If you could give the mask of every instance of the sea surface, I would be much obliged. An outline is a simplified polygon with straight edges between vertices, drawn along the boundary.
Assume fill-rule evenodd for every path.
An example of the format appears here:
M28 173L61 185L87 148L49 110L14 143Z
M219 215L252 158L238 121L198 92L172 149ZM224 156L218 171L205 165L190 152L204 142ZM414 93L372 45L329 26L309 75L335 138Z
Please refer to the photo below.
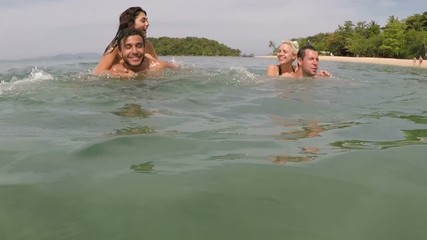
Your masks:
M330 79L289 79L264 77L267 65L277 63L275 58L189 57L160 57L167 61L174 61L183 67L178 71L166 71L159 75L127 80L94 77L90 74L99 58L76 55L37 59L0 61L0 239L5 240L156 239L209 240L227 239L262 240L288 239L309 240L392 240L427 239L427 70L422 68L323 61L320 68L333 73Z

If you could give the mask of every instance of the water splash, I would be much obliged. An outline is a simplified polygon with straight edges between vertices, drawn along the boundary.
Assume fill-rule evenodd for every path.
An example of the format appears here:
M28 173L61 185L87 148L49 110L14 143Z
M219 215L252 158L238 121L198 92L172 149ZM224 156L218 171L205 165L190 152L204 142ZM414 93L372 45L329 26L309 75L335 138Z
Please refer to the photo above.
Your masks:
M39 69L36 67L34 68L33 68L29 76L28 80L35 81L52 80L54 79L53 76L48 73L44 72L44 71Z
M52 80L54 79L52 75L36 67L32 68L31 72L28 76L24 78L20 78L16 76L11 76L10 81L1 80L0 84L0 95L11 92L13 93L17 91L24 91L33 89L35 84L45 81Z

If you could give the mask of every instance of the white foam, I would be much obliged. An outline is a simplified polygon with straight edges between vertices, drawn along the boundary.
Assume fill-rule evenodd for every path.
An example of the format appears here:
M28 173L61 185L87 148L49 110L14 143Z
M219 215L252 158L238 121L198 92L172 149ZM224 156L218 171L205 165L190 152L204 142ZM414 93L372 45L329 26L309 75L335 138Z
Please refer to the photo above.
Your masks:
M32 89L33 84L49 80L53 80L54 79L52 75L36 67L34 67L28 77L20 79L16 76L12 76L11 80L7 82L3 80L0 83L0 95L9 92L22 89L27 89L29 85Z

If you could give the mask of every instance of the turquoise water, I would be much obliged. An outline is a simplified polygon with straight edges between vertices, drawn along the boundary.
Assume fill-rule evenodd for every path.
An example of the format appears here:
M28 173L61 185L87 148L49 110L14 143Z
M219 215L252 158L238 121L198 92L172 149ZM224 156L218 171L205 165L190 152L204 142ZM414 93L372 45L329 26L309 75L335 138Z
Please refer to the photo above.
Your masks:
M155 78L124 81L92 77L89 73L95 66L97 58L77 58L10 61L0 61L0 239L265 239L426 239L427 203L427 70L418 68L321 61L321 69L328 69L334 76L326 80L295 80L263 77L267 65L275 63L275 59L249 58L175 57L174 60L185 67L179 72L167 72Z

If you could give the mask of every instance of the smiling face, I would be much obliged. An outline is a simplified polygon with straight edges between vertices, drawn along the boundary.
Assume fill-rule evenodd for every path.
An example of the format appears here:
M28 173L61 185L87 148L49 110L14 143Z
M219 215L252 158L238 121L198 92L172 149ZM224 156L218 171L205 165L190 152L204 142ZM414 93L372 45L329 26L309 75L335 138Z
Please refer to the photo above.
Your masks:
M318 52L310 49L305 49L305 53L303 57L302 58L298 57L298 64L301 69L302 69L303 75L305 77L311 77L316 75L317 73L319 61Z
M294 60L296 58L296 54L292 53L292 47L288 44L283 43L283 44L280 45L277 51L277 57L280 65L285 64L291 64Z
M148 17L142 12L140 12L138 16L135 18L134 27L136 29L141 31L145 33L147 30L149 26Z
M119 53L125 63L130 69L139 67L143 62L144 58L145 51L144 46L144 42L143 38L139 35L132 35L125 38L120 41L120 49Z

